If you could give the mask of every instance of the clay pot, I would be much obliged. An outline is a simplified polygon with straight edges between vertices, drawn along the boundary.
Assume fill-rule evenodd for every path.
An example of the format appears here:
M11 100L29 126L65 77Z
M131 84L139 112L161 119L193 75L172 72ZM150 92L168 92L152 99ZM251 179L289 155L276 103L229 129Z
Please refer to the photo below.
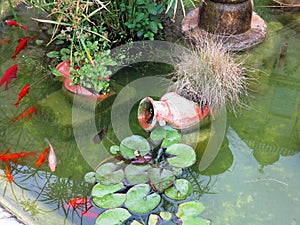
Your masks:
M158 122L161 127L167 124L177 129L184 129L195 125L200 122L200 120L204 118L210 114L209 108L206 105L202 110L198 105L191 101L181 96L174 92L170 92L162 96L160 100L158 101L153 100L151 97L147 97L142 100L139 105L138 112L138 120L143 129L147 131L151 131L155 126Z
M71 85L72 79L70 79L70 60L64 60L56 66L57 71L61 73L64 80L63 84L65 89L69 92L73 94L77 94L84 97L94 98L98 100L100 100L104 99L110 95L108 94L96 94L92 92L80 85L74 84L76 85Z
M199 17L199 27L204 30L210 33L227 36L239 34L243 33L247 31L251 28L252 10L252 5L251 0L208 0L200 6Z
M63 61L56 66L57 71L62 74L62 76L64 79L69 78L70 72L70 60L65 60Z

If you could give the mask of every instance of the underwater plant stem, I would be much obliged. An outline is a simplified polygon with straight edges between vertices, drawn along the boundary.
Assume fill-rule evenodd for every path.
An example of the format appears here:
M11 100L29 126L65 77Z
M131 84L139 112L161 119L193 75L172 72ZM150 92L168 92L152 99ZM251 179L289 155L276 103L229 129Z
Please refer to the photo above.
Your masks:
M19 25L20 23L20 22L17 16L12 3L11 0L8 0L11 11L15 20Z

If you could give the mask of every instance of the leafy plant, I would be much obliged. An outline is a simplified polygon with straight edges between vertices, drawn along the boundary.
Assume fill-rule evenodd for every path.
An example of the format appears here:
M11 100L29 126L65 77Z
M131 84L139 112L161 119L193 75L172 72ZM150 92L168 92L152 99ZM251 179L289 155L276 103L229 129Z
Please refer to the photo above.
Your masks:
M146 0L137 0L135 1L130 1L127 6L124 2L120 5L122 13L127 13L127 19L124 24L129 30L131 37L145 38L147 39L154 40L154 36L157 34L160 29L163 29L163 26L160 20L159 15L163 12L165 8L163 3L158 4L157 2Z
M94 92L104 94L110 91L109 86L110 76L112 72L107 68L110 66L114 66L118 64L110 57L110 50L99 50L99 42L97 41L94 42L88 41L85 44L85 40L81 37L81 43L84 49L78 49L78 51L74 52L74 60L71 65L70 72L70 78L74 81L70 84L78 84L83 86L89 89Z
M166 126L152 131L150 137L153 138L150 142L142 136L137 135L133 135L122 140L119 146L115 145L111 147L112 153L119 159L124 159L116 163L107 162L99 166L96 171L87 173L85 177L86 182L95 184L92 190L92 197L93 201L98 207L106 209L97 219L96 224L105 221L110 224L122 224L131 216L130 212L137 214L147 214L155 210L164 199L162 195L174 200L185 200L192 192L192 185L187 179L177 179L182 172L182 168L189 167L195 163L196 157L193 149L186 144L180 143L181 139L181 135L176 129ZM195 221L195 219L204 208L192 202L186 206L179 205L178 212L172 216L168 211L158 215L150 213L147 224L157 224L153 221L167 221L176 218L184 224ZM116 213L120 213L125 214L119 221L115 221L116 217ZM137 221L134 221L130 224L142 224ZM202 222L207 220L200 219L202 224L209 224ZM173 163L172 159L177 162Z

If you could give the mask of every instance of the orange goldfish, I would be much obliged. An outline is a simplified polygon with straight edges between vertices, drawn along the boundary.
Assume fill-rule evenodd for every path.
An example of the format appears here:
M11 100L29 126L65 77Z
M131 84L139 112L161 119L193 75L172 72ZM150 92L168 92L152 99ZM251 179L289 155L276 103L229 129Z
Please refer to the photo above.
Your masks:
M36 166L39 167L42 165L46 158L46 156L48 153L50 149L50 146L48 146L41 154L36 162Z
M24 97L29 93L30 84L26 84L21 90L19 94L18 99L14 105L17 107L19 107L19 104L20 102L23 98Z
M11 149L12 148L7 148L4 152L0 154L0 158L1 157L9 153Z
M3 155L0 156L0 161L15 161L20 158L24 158L29 156L33 156L37 155L37 152L17 152L19 153L15 153Z
M8 163L6 163L6 176L9 182L12 183L14 181L11 173L8 167Z
M14 122L23 118L28 117L34 112L38 109L37 108L33 106L31 107L22 113L11 119L12 122Z

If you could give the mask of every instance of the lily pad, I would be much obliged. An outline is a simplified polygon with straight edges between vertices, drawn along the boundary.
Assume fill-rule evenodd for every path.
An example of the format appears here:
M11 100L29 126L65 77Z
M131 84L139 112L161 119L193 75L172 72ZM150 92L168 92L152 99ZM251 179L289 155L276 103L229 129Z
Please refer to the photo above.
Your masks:
M153 141L158 141L164 139L166 136L166 130L161 127L158 127L156 128L151 132L150 137Z
M169 163L171 165L175 167L183 168L188 167L192 165L196 162L196 155L194 149L188 145L181 143L176 143L178 144L173 144L167 148L166 152L172 155L166 159Z
M125 169L125 176L129 183L134 184L147 183L149 180L148 174L147 169L148 171L151 167L152 166L145 164L147 165L137 165L129 164Z
M192 190L192 185L188 180L184 179L179 179L177 180L176 180L173 186L165 190L165 192L166 196L172 199L177 200L181 200L185 199L191 194Z
M140 155L143 156L147 154L150 150L151 148L149 143L144 137L137 135L133 135L131 136L126 138L121 141L120 147L120 151L123 157L127 159L131 159L136 157Z
M126 207L131 211L135 213L142 214L144 214L150 212L156 208L159 204L161 200L160 194L156 193L149 194L151 188L149 184L139 184L129 189L127 193L127 198L125 202L125 207Z
M93 172L89 172L85 174L84 179L87 183L89 183L94 184L96 181L95 174L97 173Z
M172 217L172 213L170 212L165 211L161 211L159 215L160 215L161 218L165 221L167 221L171 219Z
M120 183L123 179L124 178L124 174L123 170L119 168L119 166L113 163L106 163L102 165L96 170L96 174L95 176L97 181L103 184L107 185Z
M163 127L158 127L153 130L150 135L150 138L154 141L164 140L163 141L161 145L161 146L166 148L167 147L173 144L178 143L181 141L181 135L178 130L175 129L169 126L165 126Z
M163 219L159 218L161 217L155 214L150 214L150 216L149 216L147 225L156 225L161 224L162 220Z
M155 188L157 192L162 192L173 184L176 178L172 171L171 171L167 169L153 168L147 171L151 182Z
M95 197L102 197L108 194L111 194L116 192L123 188L125 188L124 187L123 183L121 183L113 185L109 185L109 186L99 183L95 185L92 190L92 196Z
M126 198L126 194L116 193L115 192L123 188L125 186L121 183L115 185L111 185L107 186L100 183L98 183L93 187L92 192L93 201L98 207L103 208L115 208L121 205L125 202Z
M121 225L132 215L126 209L122 208L116 208L114 209L110 209L103 212L97 219L95 223L95 225L113 225Z
M135 220L131 222L130 225L143 225L143 224Z
M120 150L119 146L117 145L112 145L110 148L110 153L114 155L116 155Z
M177 217L183 220L183 219L188 218L194 217L198 217L201 212L205 209L205 206L200 202L195 201L191 201L189 202L185 202L181 204L178 206L178 210L176 214Z

